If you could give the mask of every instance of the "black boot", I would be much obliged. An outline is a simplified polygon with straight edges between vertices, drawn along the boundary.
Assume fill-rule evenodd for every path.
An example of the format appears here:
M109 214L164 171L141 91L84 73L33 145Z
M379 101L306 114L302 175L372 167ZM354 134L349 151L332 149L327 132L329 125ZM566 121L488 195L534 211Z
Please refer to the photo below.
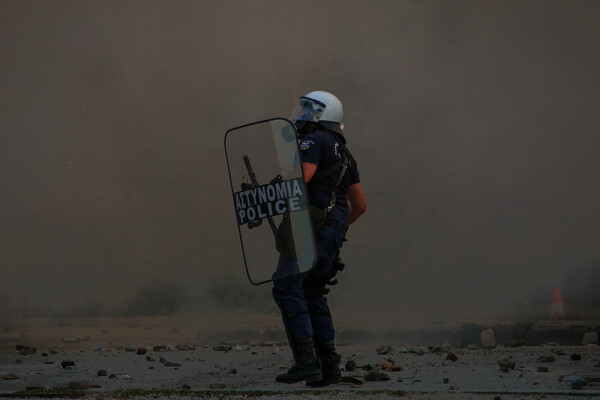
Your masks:
M320 361L322 375L322 379L319 381L306 382L307 386L316 387L329 385L339 383L341 380L341 372L339 367L340 357L335 351L334 342L332 341L328 341L326 342L318 343L316 347L318 357Z
M294 361L294 365L289 369L287 373L276 376L276 382L283 383L297 383L302 381L306 381L307 385L312 382L322 381L321 371L317 360L314 353L313 340L311 338L304 340L294 342L295 350L293 347Z

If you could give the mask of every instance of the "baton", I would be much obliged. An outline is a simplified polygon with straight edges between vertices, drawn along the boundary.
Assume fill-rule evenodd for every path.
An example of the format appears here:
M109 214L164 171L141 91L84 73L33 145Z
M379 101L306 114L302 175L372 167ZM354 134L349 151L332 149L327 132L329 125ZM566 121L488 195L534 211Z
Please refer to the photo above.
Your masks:
M257 181L256 176L253 170L248 156L244 154L243 158L244 162L245 165L251 181L254 186L256 187L260 186ZM277 229L277 228L271 216L268 216L267 219L270 227L274 235L276 235Z

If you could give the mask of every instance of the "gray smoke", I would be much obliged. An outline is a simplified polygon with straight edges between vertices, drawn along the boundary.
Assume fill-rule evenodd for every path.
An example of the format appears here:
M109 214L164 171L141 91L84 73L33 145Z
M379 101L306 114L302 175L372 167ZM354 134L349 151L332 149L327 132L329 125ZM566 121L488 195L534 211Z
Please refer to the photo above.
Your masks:
M329 90L343 100L349 146L358 161L370 211L351 230L342 254L347 266L330 298L336 308L346 307L405 318L470 318L504 311L541 286L556 287L570 269L599 258L600 138L597 132L599 78L600 6L596 1L418 1L384 2L344 1L289 3L263 0L250 2L226 1L31 1L4 1L0 7L0 183L0 262L3 278L0 287L0 313L163 313L245 305L257 311L272 308L267 287L253 288L246 280L231 201L223 149L223 133L234 126L275 116L288 116L297 97L315 89ZM134 304L156 303L155 308L146 310Z

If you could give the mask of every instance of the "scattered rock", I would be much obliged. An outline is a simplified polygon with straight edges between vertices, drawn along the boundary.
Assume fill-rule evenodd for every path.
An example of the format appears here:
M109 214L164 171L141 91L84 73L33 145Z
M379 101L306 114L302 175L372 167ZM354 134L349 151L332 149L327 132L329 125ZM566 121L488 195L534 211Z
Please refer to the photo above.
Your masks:
M377 353L382 355L385 354L391 353L393 350L391 346L389 345L380 345L376 350Z
M123 347L123 350L130 352L133 352L138 350L138 347L136 346L131 345L127 345Z
M394 361L393 360L389 360L382 363L382 368L387 371L390 372L395 372L402 371L402 367L400 366L395 365Z
M158 352L166 351L167 350L167 346L165 345L161 345L157 346L153 346L153 351Z
M375 370L375 368L370 364L364 364L366 365L359 366L357 367L362 369L364 370L367 371Z
M588 331L590 332L585 332L583 336L582 343L584 346L593 345L598 345L598 333L594 331Z
M64 369L68 367L72 367L75 366L75 362L72 360L63 360L61 363L62 368Z
M503 372L507 372L515 368L515 363L514 359L510 356L505 355L500 357L499 357L497 361L500 367Z
M581 360L581 355L576 353L575 353L571 355L571 360Z
M232 348L232 346L226 343L221 341L222 342L219 342L214 345L213 346L213 350L216 351L223 351L227 352L231 350Z
M482 347L487 348L495 348L496 346L495 334L492 328L488 328L484 330L483 330L480 335L481 337L481 341Z
M374 370L369 370L364 376L365 381L385 381L390 380L390 377L386 374L385 373Z
M444 384L448 384L449 382L449 378L443 378L443 382Z
M179 345L175 346L176 349L180 351L192 351L196 349L195 346L192 346L184 344L183 345Z
M548 363L555 362L555 360L556 360L554 356L540 356L538 359L539 362Z
M575 380L571 385L571 389L576 390L582 389L583 387L583 386L587 385L587 380L583 378L582 378Z
M5 380L16 380L20 378L17 375L13 374L5 374L7 375L3 375L2 379Z
M480 347L476 344L470 344L466 347L470 350L478 350L479 348Z
M171 361L171 360L166 357L161 355L159 361L164 365L167 367L176 367L181 366L181 364L176 362Z
M430 346L429 349L430 349L432 353L440 353L448 351L448 348L445 347L441 345L436 345L434 346Z
M453 353L449 352L446 358L446 360L455 361L457 361L458 357Z
M355 361L351 359L346 362L344 368L345 370L351 372L349 371L354 371L356 368L356 363Z
M100 351L104 349L104 345L98 344L93 347L93 351Z
M139 347L137 350L136 354L141 355L145 355L147 353L147 349L144 347Z
M109 377L109 379L113 379L117 377L117 375L113 373L114 374L110 374Z
M148 355L146 355L146 360L150 362L151 362L155 361L152 356Z
M123 379L121 380L130 379L130 376L127 374L119 374L115 377L117 377L117 379Z
M31 346L19 344L20 345L16 345L16 348L20 355L28 355L35 354L37 350L36 348Z
M97 376L107 376L107 371L102 369L97 371Z
M548 367L544 367L540 366L537 371L540 372L549 372L549 368Z

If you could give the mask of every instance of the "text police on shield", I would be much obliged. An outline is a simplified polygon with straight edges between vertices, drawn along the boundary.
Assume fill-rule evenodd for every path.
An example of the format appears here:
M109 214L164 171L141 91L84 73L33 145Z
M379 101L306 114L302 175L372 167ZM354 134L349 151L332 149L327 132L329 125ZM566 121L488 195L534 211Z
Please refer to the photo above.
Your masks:
M255 187L249 189L234 193L238 224L241 225L251 221L255 221L264 218L284 214L289 210L290 212L299 211L307 208L306 194L302 190L303 186L301 184L303 177L290 180L277 182Z

